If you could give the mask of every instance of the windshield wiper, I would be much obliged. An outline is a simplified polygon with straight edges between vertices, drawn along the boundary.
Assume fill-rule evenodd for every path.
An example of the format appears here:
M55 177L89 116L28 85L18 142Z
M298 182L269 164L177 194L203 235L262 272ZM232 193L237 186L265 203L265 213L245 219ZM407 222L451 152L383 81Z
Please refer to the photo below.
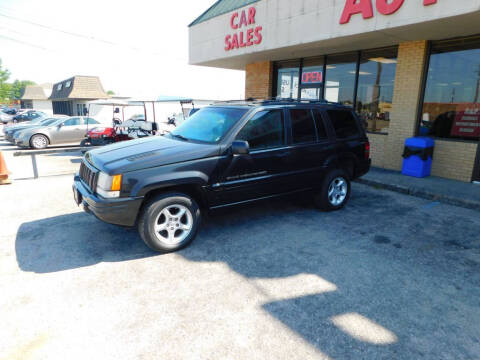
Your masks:
M178 134L174 134L170 133L171 136L185 141L189 141L189 139L183 136Z

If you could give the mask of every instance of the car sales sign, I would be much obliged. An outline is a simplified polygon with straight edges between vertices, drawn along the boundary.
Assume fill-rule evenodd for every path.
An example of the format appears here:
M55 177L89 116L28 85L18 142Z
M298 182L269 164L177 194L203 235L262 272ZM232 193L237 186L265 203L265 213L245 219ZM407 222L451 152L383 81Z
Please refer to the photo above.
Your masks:
M255 20L256 12L256 7L251 7L247 10L243 10L240 12L234 12L231 16L229 25L234 32L225 36L225 51L229 51L237 49L244 48L260 44L263 40L262 33L263 27L257 25Z

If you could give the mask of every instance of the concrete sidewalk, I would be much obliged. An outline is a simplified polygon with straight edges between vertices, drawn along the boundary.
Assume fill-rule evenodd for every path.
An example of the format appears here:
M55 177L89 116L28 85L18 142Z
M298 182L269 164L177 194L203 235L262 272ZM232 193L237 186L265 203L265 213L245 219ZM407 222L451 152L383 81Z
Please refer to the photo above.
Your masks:
M424 178L418 178L406 176L397 171L388 170L372 167L368 174L357 180L357 182L371 186L393 191L418 197L467 208L471 209L480 210L480 185L441 178L432 176Z

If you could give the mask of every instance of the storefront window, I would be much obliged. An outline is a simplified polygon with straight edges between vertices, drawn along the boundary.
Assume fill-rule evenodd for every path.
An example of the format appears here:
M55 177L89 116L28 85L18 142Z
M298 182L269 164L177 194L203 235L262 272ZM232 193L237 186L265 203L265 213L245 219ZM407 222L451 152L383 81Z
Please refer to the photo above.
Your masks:
M447 138L478 141L480 137L480 39L475 40L453 41L434 43L432 47L426 84L423 108L419 131L419 135Z
M367 131L383 133L388 134L388 131L392 107L398 50L395 46L394 48L366 51L362 52L359 73L357 96L356 109Z
M302 69L301 82L301 100L320 100L322 94L324 79L324 57L322 56L320 57L312 58L308 58L304 60Z
M300 69L299 67L299 63L295 62L286 62L284 63L277 64L278 73L277 82L277 98L287 99L298 99L299 74Z
M345 105L354 106L354 97L356 70L358 53L353 53L351 54L337 55L327 56L326 79L325 98L327 101L338 102Z

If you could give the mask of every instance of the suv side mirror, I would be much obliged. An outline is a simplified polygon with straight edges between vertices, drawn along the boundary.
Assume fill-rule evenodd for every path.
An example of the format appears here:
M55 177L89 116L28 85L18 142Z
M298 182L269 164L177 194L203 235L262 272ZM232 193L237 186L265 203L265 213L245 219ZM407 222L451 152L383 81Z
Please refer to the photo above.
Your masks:
M63 125L63 123L59 123L57 126L57 128L61 128Z
M242 155L249 154L249 144L247 141L239 140L235 140L232 144L232 153L235 155Z

